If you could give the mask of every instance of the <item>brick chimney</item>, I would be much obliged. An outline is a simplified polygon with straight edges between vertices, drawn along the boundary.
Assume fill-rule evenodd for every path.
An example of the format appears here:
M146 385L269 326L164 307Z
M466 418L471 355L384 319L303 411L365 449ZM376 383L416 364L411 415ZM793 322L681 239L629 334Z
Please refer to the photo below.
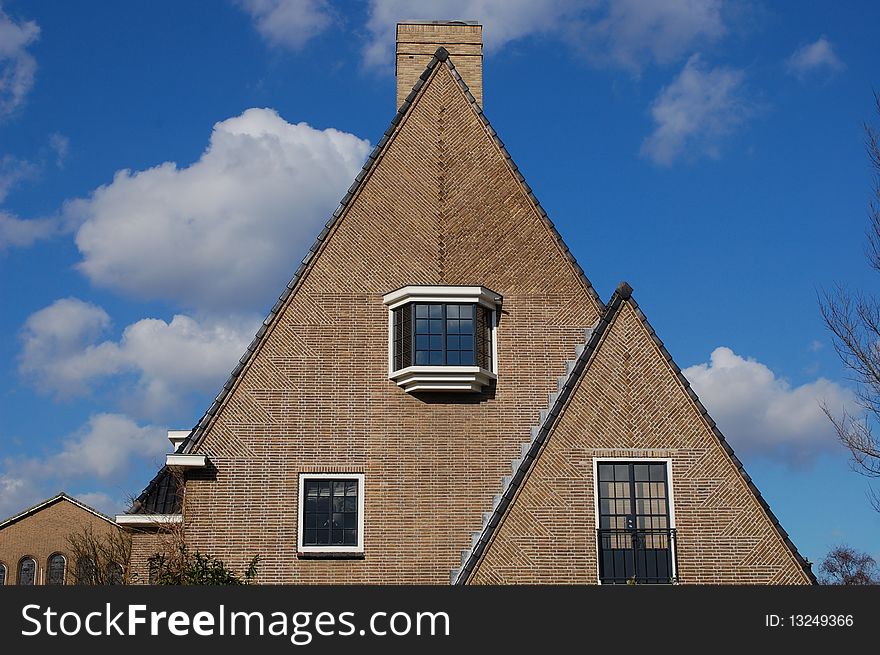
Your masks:
M414 86L436 50L442 46L450 53L450 59L480 106L482 106L482 26L472 21L405 21L397 24L396 54L397 106L401 105Z

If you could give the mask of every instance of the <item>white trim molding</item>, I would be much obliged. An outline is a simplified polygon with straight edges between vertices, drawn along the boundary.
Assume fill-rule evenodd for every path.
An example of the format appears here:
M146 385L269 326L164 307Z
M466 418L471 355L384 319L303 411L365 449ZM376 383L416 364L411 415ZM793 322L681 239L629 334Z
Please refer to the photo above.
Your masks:
M172 452L176 452L182 442L188 437L192 430L167 430L167 437L172 445Z
M297 549L299 554L308 555L361 555L364 551L364 537L365 477L363 473L340 472L336 473L314 473L304 472L299 474L298 493L297 536ZM305 498L304 487L306 480L314 479L356 480L358 485L357 506L357 541L356 545L335 546L331 545L309 546L303 544L304 531L303 526Z
M195 454L173 454L166 455L166 466L182 469L194 469L205 468L207 465L207 456Z
M494 311L501 306L503 299L501 295L482 286L432 286L410 285L389 293L383 296L383 301L391 310L411 302L473 303L480 304Z
M483 286L436 286L410 285L384 295L383 302L388 308L388 377L408 393L429 392L479 392L497 379L498 369L497 334L497 316L504 299L501 295ZM492 370L476 366L438 365L413 365L398 370L394 370L394 310L405 305L415 303L456 303L481 305L491 311L489 318L491 334L490 339Z
M182 523L183 519L181 514L118 514L115 518L116 523L123 526L142 527L157 527L162 525L177 524Z

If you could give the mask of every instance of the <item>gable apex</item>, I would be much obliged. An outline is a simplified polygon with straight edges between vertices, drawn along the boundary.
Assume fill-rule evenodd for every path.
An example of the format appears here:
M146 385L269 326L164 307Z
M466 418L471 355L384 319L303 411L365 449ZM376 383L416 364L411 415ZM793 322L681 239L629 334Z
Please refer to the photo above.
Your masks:
M739 476L768 519L777 535L811 584L818 584L810 564L801 555L727 441L656 333L632 295L633 289L627 282L621 282L610 299L601 318L594 327L591 336L557 397L555 402L513 475L508 480L504 491L473 542L470 550L462 555L462 567L451 572L450 581L453 585L468 584L479 567L497 535L501 525L516 503L520 492L531 474L546 445L569 406L576 389L598 355L610 329L625 308L631 309L712 434L729 458Z
M512 175L588 295L599 312L604 306L597 292L540 203L464 81L456 69L454 62L445 48L439 47L392 119L389 126L368 157L362 168L308 251L291 279L269 312L246 350L211 404L178 449L183 454L191 453L196 448L250 361L258 350L280 314L312 267L332 234L387 151L403 123L421 97L441 66L450 74L467 103L497 148ZM141 495L150 491L148 486Z

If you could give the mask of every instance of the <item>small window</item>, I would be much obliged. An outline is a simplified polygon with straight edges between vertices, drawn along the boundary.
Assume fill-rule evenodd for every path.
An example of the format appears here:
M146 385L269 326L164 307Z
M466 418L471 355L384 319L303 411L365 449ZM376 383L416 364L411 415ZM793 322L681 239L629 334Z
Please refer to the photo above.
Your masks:
M298 551L305 554L312 553L362 553L363 549L364 474L301 474L299 488Z
M480 391L497 378L495 332L501 296L483 287L431 287L409 286L388 294L383 299L390 311L389 360L389 377L408 392L439 391Z
M59 554L55 554L49 558L48 562L47 571L48 571L46 584L51 585L64 585L65 581L66 561L63 555Z
M18 583L20 585L30 586L35 585L36 579L36 561L32 558L24 558L19 562Z
M7 568L5 564L0 563L0 586L4 586L6 583Z

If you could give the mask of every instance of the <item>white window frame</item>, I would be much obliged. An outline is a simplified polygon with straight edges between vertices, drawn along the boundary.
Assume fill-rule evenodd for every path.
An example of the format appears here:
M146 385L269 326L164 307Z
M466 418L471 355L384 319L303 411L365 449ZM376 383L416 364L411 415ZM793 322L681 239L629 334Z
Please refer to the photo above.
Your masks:
M669 530L676 528L675 512L673 474L672 457L640 457L594 457L592 466L593 482L594 526L595 531L599 530L599 497L598 464L611 462L644 463L665 463L667 472L667 487L669 511ZM599 570L598 543L596 543L596 572L598 584L602 584ZM672 579L676 580L678 575L677 566L677 557L672 557Z
M317 473L303 472L299 474L298 493L297 544L297 551L302 554L362 554L364 550L364 529L365 487L365 475L361 473L344 472L328 473ZM305 498L304 489L305 481L314 479L339 479L348 480L355 479L358 483L357 509L358 513L358 540L356 545L335 546L331 545L307 546L303 544L304 531L303 527Z
M499 369L497 347L498 312L503 300L501 295L482 286L426 286L410 285L387 294L382 299L388 309L388 376L408 393L428 391L467 392L479 391L497 379ZM478 366L434 365L414 365L394 370L394 309L413 303L478 304L490 310L490 322L492 357L492 370Z

